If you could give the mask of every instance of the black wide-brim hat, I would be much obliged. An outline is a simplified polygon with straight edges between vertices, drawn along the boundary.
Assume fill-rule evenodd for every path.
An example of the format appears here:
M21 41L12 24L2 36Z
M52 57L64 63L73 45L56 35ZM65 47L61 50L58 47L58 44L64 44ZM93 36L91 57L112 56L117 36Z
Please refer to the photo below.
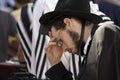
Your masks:
M55 20L57 20L55 19L61 16L76 16L83 19L87 20L95 24L97 24L101 22L102 20L102 18L100 16L90 13L90 7L89 0L59 0L54 11L46 13L47 14L42 15L41 19L40 17L40 22L42 26L43 24L45 28L46 25L46 28L50 28L51 27L47 25L49 25Z

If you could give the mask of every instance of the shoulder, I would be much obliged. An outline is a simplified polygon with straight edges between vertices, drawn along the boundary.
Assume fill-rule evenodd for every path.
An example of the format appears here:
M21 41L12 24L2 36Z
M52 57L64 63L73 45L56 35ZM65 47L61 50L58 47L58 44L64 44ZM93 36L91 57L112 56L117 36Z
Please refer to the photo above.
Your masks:
M29 12L30 10L32 13L32 8L33 4L31 3L28 4L23 7L22 7L21 11L21 15L27 15Z
M120 35L120 27L117 26L112 23L107 23L100 25L100 27L95 31L94 38L102 41L102 40L107 39L113 39L114 36L120 36L119 33Z
M22 7L20 15L20 21L21 19L23 23L24 21L24 23L29 25L31 23L32 17L32 4L28 3L30 4L28 4L23 7Z
M3 17L11 17L11 14L7 12L1 11L0 9L0 15Z
M104 30L109 30L115 32L117 31L120 32L120 27L119 27L116 25L112 23L104 23L101 25L99 25L99 27L96 32L99 32L103 30L106 31Z
M4 23L4 21L7 22L15 21L13 16L9 13L8 12L0 11L0 21L1 19Z

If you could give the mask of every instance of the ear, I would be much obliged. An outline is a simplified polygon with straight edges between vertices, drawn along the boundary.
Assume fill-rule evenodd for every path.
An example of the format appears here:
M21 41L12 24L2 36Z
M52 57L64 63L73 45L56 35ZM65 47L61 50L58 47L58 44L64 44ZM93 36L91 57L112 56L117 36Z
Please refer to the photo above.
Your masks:
M64 18L64 23L66 24L66 28L72 28L72 22L70 18Z

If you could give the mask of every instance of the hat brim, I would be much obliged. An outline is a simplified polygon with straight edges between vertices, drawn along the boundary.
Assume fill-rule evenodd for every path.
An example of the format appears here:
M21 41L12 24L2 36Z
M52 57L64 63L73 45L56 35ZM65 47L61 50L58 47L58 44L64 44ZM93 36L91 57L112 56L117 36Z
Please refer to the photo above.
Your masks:
M65 15L69 15L69 16L77 16L79 17L85 19L95 24L97 24L100 23L102 21L102 18L99 16L91 13L85 13L86 12L74 11L72 12L72 11L69 11L69 10L67 11L66 9L65 11L52 11L52 12L49 12L45 14L40 18L40 23L41 23L41 25L44 25L44 27L47 26L46 28L47 30L50 30L50 29L47 29L47 28L50 28L50 26L47 25L50 25L52 21L57 17L59 16L65 16ZM40 32L43 34L45 33L41 29ZM47 32L49 32L47 31ZM45 30L44 30L45 31Z

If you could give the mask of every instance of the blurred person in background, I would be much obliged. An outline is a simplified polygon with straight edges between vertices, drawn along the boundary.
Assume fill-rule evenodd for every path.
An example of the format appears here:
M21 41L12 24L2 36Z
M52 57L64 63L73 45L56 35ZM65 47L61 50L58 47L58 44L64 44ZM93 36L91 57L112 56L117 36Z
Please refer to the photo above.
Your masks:
M21 48L19 37L16 37L19 39L15 39L17 40L13 42L15 43L16 42L17 47L16 47L18 51L17 52L17 56L14 57L14 59L15 59L21 64L22 68L20 68L24 71L26 71L26 63L24 57L22 53L23 53L22 50L22 46ZM14 0L16 5L16 7L17 9L12 11L11 13L15 19L16 21L17 22L21 12L22 7L26 6L27 4L32 2L32 0Z
M26 4L32 2L32 0L13 0L15 1L16 9L17 10L13 10L11 13L14 17L16 20L17 22L19 15L20 17L21 8L26 5L28 5Z
M46 69L47 71L50 66L45 54L44 47L47 42L48 44L49 38L47 35L42 35L39 31L41 27L40 22L39 24L39 19L43 13L43 12L45 13L49 11L54 10L55 6L57 2L57 0L36 0L36 3L34 0L33 6L29 4L25 6L22 8L20 18L18 20L18 31L20 39L21 44L23 51L24 57L27 64L28 73L29 72L33 74L39 79L47 79L47 77L45 75Z
M17 32L16 29L16 23L13 17L8 13L4 12L0 10L0 62L6 62L4 61L8 60L8 45L11 45L9 44L14 45L10 43L12 41L9 42L8 40L10 36L16 37Z

